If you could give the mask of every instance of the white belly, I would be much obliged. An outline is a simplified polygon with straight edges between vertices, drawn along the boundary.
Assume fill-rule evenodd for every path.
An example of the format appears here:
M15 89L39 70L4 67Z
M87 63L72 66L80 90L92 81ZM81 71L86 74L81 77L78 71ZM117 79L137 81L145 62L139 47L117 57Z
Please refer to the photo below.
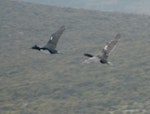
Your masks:
M40 50L42 53L49 54L51 53L47 50L41 50L43 49Z
M82 63L86 63L87 64L99 62L100 59L99 58L94 56L95 57L92 57L88 59L87 59Z

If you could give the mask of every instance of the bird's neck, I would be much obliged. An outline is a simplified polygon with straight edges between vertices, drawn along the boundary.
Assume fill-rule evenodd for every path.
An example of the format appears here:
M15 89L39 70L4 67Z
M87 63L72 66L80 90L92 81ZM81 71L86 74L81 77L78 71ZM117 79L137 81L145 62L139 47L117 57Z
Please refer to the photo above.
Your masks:
M31 48L34 49L41 51L40 50L42 49L38 46L36 45Z

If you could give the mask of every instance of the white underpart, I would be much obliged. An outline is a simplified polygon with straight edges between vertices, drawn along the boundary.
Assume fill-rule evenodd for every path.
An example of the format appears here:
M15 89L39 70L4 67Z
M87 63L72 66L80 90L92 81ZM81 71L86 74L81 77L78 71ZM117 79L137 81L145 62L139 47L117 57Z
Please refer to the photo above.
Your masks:
M42 53L49 54L51 53L47 50L41 50L43 49L40 50Z
M86 63L87 64L99 62L100 59L99 58L94 56L95 57L92 57L88 59L87 59L82 63Z

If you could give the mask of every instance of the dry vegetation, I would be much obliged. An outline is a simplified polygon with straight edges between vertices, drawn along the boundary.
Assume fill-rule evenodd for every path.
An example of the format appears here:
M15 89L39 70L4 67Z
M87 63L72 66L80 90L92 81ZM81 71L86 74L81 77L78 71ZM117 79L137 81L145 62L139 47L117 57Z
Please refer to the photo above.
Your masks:
M37 5L4 0L0 2L0 55L1 53L0 62L0 114L123 114L149 114L150 112L150 76L149 78L150 70L150 64L149 60L150 56L150 38L149 40L150 32L150 17L142 15L135 15L103 12L83 10L67 8L60 8L51 6ZM120 33L122 37L118 46L110 58L110 61L114 62L114 67L100 64L84 65L80 63L84 60L83 54L84 52L97 53L101 47L103 47L106 42L114 37L116 33ZM58 55L47 55L31 49L29 48L35 44L44 45L49 38L50 34L59 28L63 24L67 27L59 42L58 47L59 50L64 52L66 54Z

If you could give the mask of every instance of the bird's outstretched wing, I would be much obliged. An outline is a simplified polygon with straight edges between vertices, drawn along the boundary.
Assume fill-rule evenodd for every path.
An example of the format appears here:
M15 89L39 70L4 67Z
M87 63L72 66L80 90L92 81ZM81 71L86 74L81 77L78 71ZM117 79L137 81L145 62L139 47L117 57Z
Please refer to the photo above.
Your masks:
M50 48L55 49L57 45L59 39L63 33L65 29L65 26L64 25L60 27L56 32L51 35L49 40L48 43L43 47L49 48L47 49L52 49Z
M120 34L117 34L114 39L108 42L107 43L102 50L102 54L105 55L107 55L108 56L112 50L113 50L120 39Z

